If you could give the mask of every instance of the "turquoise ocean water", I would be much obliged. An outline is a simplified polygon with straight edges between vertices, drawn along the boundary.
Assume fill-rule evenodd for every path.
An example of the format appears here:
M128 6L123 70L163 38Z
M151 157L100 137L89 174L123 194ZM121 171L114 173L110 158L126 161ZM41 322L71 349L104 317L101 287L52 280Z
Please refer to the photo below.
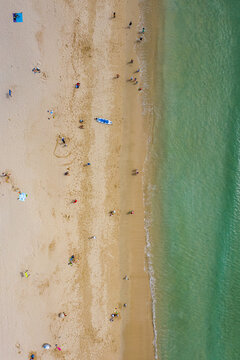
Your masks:
M162 100L155 104L154 140L151 151L157 169L152 196L153 223L151 229L152 248L151 248L155 282L155 321L157 333L158 357L163 360L240 360L240 130L240 0L164 0L164 36L163 43L159 44L159 58L163 56L163 81L159 80L157 87L157 94ZM157 74L162 72L159 68Z

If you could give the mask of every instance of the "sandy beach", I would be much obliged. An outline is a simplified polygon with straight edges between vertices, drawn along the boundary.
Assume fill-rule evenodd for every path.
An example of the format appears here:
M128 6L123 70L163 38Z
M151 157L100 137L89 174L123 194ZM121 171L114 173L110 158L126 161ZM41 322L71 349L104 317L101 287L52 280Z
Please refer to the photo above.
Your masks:
M137 0L119 2L103 0L51 0L44 2L33 0L28 2L11 0L2 9L1 36L1 139L0 172L11 174L0 178L1 236L1 287L0 306L2 310L2 319L0 327L0 359L28 359L32 353L36 359L123 359L154 360L152 315L149 279L146 270L142 169L146 153L146 138L142 108L142 92L137 89L142 86L140 74L135 73L139 66L136 53L136 40L139 36L139 5ZM23 23L13 23L12 12L23 12ZM114 123L110 126L95 122L96 117L109 119ZM25 202L17 200L20 192L27 193ZM132 76L138 78L138 85L126 80ZM140 169L140 175L132 176L132 169ZM52 344L50 350L42 349L44 343ZM57 316L61 311L68 315L62 319ZM76 260L69 266L69 259L73 254ZM32 69L39 67L40 73L34 73ZM113 216L108 216L111 210L117 211ZM110 321L113 312L119 315ZM126 215L130 210L134 210L134 215ZM30 276L26 278L24 273L27 269ZM129 30L127 26L131 20L133 24ZM111 18L114 10L117 18ZM130 280L122 280L126 274ZM7 95L10 88L13 96ZM79 89L74 87L79 82Z

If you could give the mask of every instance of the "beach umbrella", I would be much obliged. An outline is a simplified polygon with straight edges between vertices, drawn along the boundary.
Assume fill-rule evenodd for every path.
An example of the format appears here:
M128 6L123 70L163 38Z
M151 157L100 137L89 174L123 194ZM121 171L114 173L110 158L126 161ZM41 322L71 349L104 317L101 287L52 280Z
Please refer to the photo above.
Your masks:
M51 347L51 345L47 343L45 343L41 346L45 349L50 349Z

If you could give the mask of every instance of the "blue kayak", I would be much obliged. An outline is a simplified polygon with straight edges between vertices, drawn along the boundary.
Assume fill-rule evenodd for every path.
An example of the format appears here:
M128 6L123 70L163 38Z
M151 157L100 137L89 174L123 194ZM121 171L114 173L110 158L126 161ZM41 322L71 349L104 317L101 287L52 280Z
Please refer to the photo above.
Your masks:
M96 121L100 123L109 125L112 124L112 121L105 119L100 118L96 118Z

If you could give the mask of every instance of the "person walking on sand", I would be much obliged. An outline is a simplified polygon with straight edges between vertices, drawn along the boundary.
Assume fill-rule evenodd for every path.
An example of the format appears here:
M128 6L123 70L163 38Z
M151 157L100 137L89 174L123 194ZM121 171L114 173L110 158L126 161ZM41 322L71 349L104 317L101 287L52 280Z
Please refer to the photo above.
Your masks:
M61 140L63 144L66 144L64 137L62 137Z
M132 58L129 63L131 63L131 65L134 61Z
M66 176L69 176L69 174L70 176L69 171L67 171L63 174Z
M95 234L94 236L89 237L89 239L96 239L96 238Z
M144 34L145 30L145 28L143 27L140 33Z
M116 18L116 12L113 12L113 13L112 17L115 18Z
M12 90L10 88L8 92L9 97L12 97Z
M132 21L130 21L128 27L130 29L132 25Z
M116 74L116 75L117 80L120 76L119 74Z
M138 69L137 68L136 73L139 73L140 71L140 69Z
M89 162L85 164L83 165L85 166L90 166L92 164Z

